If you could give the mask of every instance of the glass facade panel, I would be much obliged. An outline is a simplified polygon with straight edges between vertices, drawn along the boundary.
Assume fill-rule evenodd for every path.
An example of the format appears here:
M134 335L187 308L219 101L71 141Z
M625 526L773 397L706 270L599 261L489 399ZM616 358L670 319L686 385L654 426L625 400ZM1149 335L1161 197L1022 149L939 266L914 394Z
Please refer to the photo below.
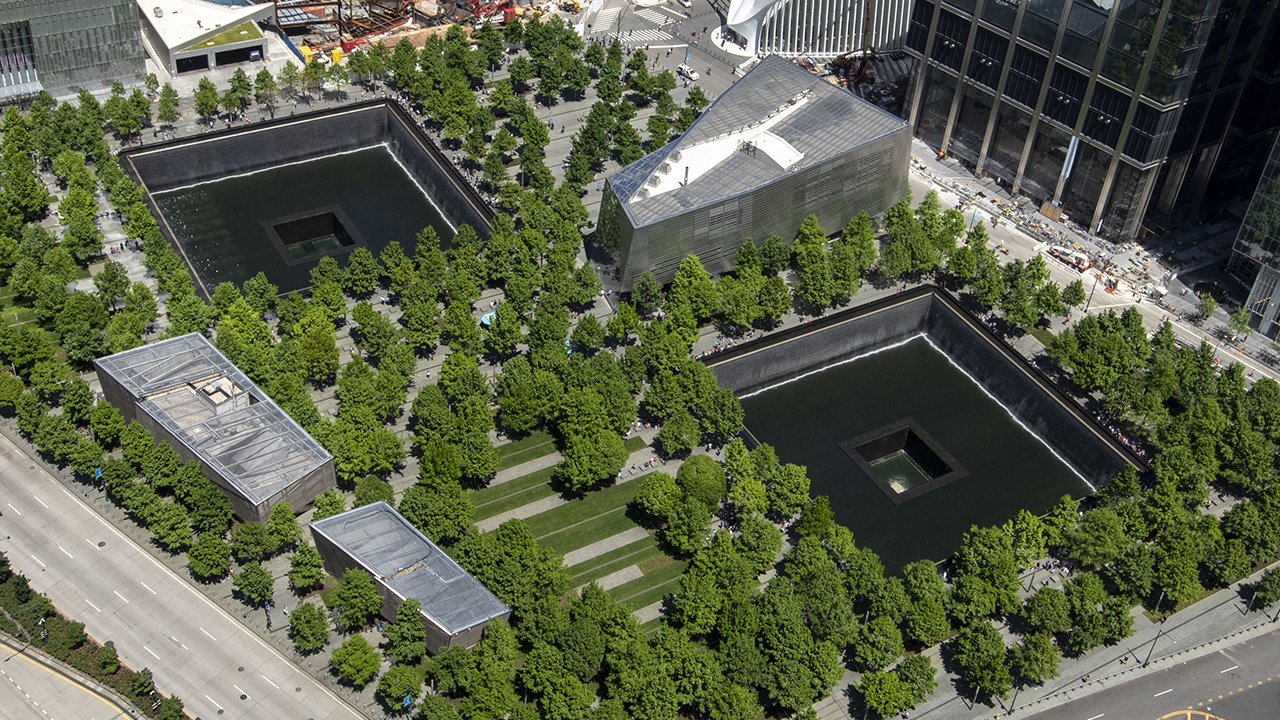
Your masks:
M1118 16L1118 20L1132 27L1139 27L1145 22L1150 22L1153 27L1161 5L1143 0L1130 0L1122 3Z
M143 72L143 53L138 8L134 0L9 0L0 4L0 23L28 22L31 52L41 85L54 94L66 94L79 87L93 90L108 86L114 79L127 83L141 81Z
M1120 161L1117 168L1099 232L1105 237L1134 237L1137 233L1145 210L1144 203L1149 185L1154 181L1158 168L1140 169Z
M1030 108L1035 107L1048 63L1048 58L1035 52L1024 46L1019 45L1015 49L1012 64L1006 79L1005 96L1013 99Z
M1111 157L1109 153L1082 141L1078 147L1075 160L1062 197L1062 207L1081 226L1089 225L1100 197L1103 184Z
M1036 197L1051 198L1055 191L1067 155L1070 142L1070 135L1048 121L1041 121L1038 126L1028 156L1022 184Z
M1095 86L1083 127L1084 134L1110 147L1114 148L1121 132L1122 125L1128 109L1130 98L1121 92L1113 89L1099 82Z
M922 98L922 104L918 122L919 131L924 142L936 148L941 147L956 87L956 80L941 68L928 68L928 75Z
M1042 3L1033 3L1028 6L1027 12L1023 16L1023 26L1018 36L1019 40L1024 40L1044 50L1053 50L1053 40L1057 35L1057 27L1061 21L1062 3L1056 3L1052 0L1047 0ZM1052 12L1052 15L1042 15L1032 10L1034 5L1042 5L1045 13Z
M943 0L946 4L972 15L976 6L976 0Z
M1018 167L1029 131L1031 119L1030 114L1007 103L1001 103L999 114L988 151L987 168L1011 183L1016 180Z
M1059 55L1085 68L1092 68L1099 48L1100 42L1107 20L1107 13L1094 3L1077 0L1072 6Z
M964 55L964 48L967 42L970 22L944 9L939 14L936 36L934 40L932 59L957 71L960 69Z
M1162 73L1153 70L1149 72L1143 91L1144 96L1162 104L1172 103L1181 99L1186 95L1187 87L1191 80L1191 76L1185 75L1176 79Z
M1074 127L1083 104L1084 94L1087 88L1089 78L1060 64L1055 66L1049 85L1049 93L1043 108L1044 114L1069 127Z
M977 31L972 53L968 65L967 74L969 78L986 86L994 89L998 83L1007 47L1008 40L991 31L980 27Z
M931 23L934 10L934 4L925 0L918 0L914 6L908 28L906 40L906 46L923 54L927 43L929 26Z
M1017 3L1009 0L986 0L983 6L982 19L1002 30L1011 33L1015 24L1017 11Z
M952 135L951 152L974 163L978 160L985 134L991 115L994 98L992 94L974 86L970 85L965 87L962 103Z

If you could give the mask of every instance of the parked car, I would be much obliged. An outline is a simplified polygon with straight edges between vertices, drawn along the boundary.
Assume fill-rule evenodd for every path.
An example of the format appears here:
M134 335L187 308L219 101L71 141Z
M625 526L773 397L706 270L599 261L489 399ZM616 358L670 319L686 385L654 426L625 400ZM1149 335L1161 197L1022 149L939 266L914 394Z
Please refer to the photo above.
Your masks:
M696 81L700 79L700 74L696 71L686 64L680 64L677 68L677 74L678 74L692 81Z

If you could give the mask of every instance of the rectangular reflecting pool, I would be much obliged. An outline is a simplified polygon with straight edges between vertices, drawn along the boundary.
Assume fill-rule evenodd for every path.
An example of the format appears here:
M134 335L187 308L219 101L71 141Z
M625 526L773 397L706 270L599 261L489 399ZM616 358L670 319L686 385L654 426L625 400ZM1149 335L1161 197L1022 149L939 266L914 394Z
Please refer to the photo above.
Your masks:
M857 543L878 553L891 573L915 559L941 560L953 553L970 525L1000 525L1024 508L1038 514L1048 510L1063 494L1082 496L1091 488L1078 474L922 335L904 342L743 397L746 427L758 440L774 446L781 461L807 466L812 496L827 495L837 521L851 529ZM889 497L840 444L907 418L926 431L934 442L968 471L965 475L899 503ZM930 477L901 450L872 464L892 484L891 475L903 474L904 490L925 488Z
M397 240L411 255L416 233L431 224L446 242L452 233L443 217L385 146L377 146L152 194L196 274L210 290L226 280L239 285L262 270L282 292L309 287L309 272L324 255L331 255L344 267L348 252L363 244L376 256L390 241ZM331 221L322 233L323 220L337 218L340 211L343 221Z

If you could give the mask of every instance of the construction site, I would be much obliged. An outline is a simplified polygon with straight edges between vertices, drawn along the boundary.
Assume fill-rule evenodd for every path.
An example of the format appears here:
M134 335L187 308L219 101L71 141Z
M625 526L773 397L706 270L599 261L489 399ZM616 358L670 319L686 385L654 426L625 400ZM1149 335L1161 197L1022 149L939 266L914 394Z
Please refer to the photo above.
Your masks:
M308 47L319 57L329 57L336 48L347 53L363 45L381 40L391 47L405 36L419 48L429 36L443 33L454 23L473 28L485 21L502 24L516 17L527 18L546 15L558 9L577 14L582 9L578 0L563 0L559 3L524 0L257 0L262 4L274 4L275 23L296 45Z

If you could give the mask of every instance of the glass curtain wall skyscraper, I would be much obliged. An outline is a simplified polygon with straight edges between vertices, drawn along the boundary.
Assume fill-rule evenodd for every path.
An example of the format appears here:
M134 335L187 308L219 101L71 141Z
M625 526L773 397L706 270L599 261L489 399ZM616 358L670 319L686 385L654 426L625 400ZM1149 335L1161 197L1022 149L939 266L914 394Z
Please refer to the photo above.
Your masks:
M1246 283L1252 283L1250 295L1246 304L1258 322L1260 332L1274 337L1280 313L1280 139L1278 139L1262 172L1262 176L1238 234L1229 270Z
M142 81L144 62L137 0L1 0L0 5L0 102L29 97L43 89L56 96L72 93L79 88L95 90L108 86L115 80L128 84Z
M1039 201L1057 203L1075 222L1106 238L1136 238L1149 211L1169 213L1182 203L1200 204L1226 141L1254 132L1266 134L1277 125L1275 41L1277 0L916 0L907 34L907 50L924 61L908 95L909 117L918 136L933 149L953 156ZM1240 106L1247 87L1260 105L1251 109Z

